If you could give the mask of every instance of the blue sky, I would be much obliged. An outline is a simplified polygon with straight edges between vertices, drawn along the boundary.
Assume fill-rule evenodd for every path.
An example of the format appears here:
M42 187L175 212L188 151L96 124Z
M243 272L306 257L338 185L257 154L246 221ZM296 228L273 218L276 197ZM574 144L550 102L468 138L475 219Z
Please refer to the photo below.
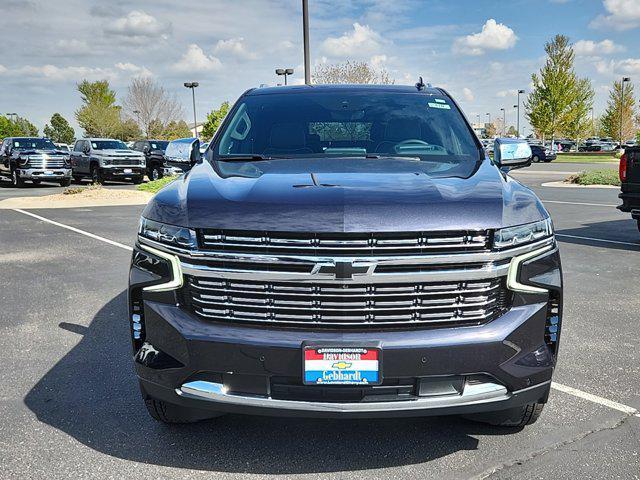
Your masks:
M182 85L185 80L198 80L197 100L198 118L225 99L233 100L248 87L277 83L273 70L277 67L294 67L294 83L303 81L300 0L222 0L181 3L165 0L95 2L86 0L0 0L0 28L3 32L0 54L0 113L16 112L29 118L41 128L55 111L72 120L80 101L74 85L83 79L108 79L122 100L132 76L151 75L184 103L186 120L191 118L190 95ZM640 80L640 0L525 0L499 1L477 0L310 0L311 48L312 64L361 59L388 70L397 83L414 83L420 74L430 83L447 88L461 104L471 121L489 111L495 119L503 106L507 111L507 124L515 124L516 89L530 90L530 76L544 63L543 43L559 32L570 37L576 46L578 75L590 77L596 92L595 115L604 109L611 81L623 75Z

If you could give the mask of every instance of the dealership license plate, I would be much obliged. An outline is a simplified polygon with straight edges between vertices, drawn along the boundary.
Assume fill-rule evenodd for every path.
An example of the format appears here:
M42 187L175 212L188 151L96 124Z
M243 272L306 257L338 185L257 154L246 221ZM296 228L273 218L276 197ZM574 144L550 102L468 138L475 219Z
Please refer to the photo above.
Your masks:
M44 170L44 175L53 175L54 173L53 171L47 170L45 172Z
M381 353L379 348L337 347L305 347L303 364L304 384L311 385L373 385L381 383L380 367Z
M131 174L133 172L132 169L124 169L123 172L125 174Z

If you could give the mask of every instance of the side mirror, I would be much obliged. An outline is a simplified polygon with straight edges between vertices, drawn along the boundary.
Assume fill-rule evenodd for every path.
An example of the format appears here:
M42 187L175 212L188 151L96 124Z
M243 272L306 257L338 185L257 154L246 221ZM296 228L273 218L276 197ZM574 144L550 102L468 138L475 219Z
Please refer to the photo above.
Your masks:
M151 150L149 146L147 144L143 149L143 153L148 154L149 154Z
M87 145L85 145L82 150L84 154L89 154L90 152L90 147Z
M530 147L526 140L509 138L497 138L494 143L494 162L501 168L512 169L525 167L531 165L532 152Z
M191 166L195 165L196 163L200 162L201 158L200 149L200 143L198 139L197 139L191 144L190 161Z

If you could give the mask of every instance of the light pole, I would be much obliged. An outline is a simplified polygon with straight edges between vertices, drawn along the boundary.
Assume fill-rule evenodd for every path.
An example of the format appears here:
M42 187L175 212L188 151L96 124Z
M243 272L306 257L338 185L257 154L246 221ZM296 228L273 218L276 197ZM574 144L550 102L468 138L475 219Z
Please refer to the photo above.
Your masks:
M195 88L199 86L199 82L185 82L184 85L186 88L190 88L192 91L193 108L194 120L194 133L195 138L199 138L198 137L196 114L195 93Z
M279 68L275 70L275 73L280 76L280 75L284 76L284 84L286 87L287 83L287 77L288 75L292 75L294 73L294 69L292 68L287 68L285 69Z
M17 113L6 113L6 116L10 117L9 120L15 123L17 123L17 119L18 117ZM12 120L11 118L13 115L14 119Z
M524 94L526 90L520 89L519 89L517 93L517 137L520 138L520 94Z
M491 114L489 113L484 114L488 117L488 121L487 123L490 127L491 123Z
M501 108L500 110L501 110L503 114L503 115L502 136L504 137L505 136L506 118L506 113L505 108Z
M520 138L519 123L519 119L518 117L517 125L516 138ZM514 105L513 108L515 108L517 110L517 114L519 118L519 105Z
M309 23L308 4L308 0L302 0L303 24L303 36L304 54L305 84L309 85L311 83L310 72L309 42Z
M621 87L621 94L620 117L620 144L619 142L620 149L622 149L623 141L623 122L624 100L624 93L625 83L630 81L630 77L624 77L622 78Z

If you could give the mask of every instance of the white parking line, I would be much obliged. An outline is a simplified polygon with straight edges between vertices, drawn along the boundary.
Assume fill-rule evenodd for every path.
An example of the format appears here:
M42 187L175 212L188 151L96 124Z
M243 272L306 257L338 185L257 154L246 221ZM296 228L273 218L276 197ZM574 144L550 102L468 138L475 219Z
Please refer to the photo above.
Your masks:
M24 210L18 209L14 209L12 210L32 217L37 219L60 227L74 232L109 244L129 251L133 251L133 248L118 242L105 238L83 230L70 226L57 222L35 214Z
M623 412L628 415L634 415L640 417L638 410L632 407L624 405L614 401L601 397L564 385L552 382L551 387L557 390L586 400L598 404ZM60 223L21 209L12 209L15 211L74 232L109 244L129 251L133 251L133 248L123 244L94 234L77 228ZM608 240L592 239L606 242ZM627 243L632 246L637 244ZM576 238L588 238L586 237L574 237ZM627 242L613 242L616 243L625 243ZM564 236L573 237L569 235L561 235Z
M552 381L551 387L557 390L589 401L598 404L620 411L628 415L634 415L638 416L638 410L632 407L598 396L567 386Z
M572 235L557 233L554 235L557 237L562 237L578 239L585 240L594 241L603 243L607 243L623 245L639 247L640 249L640 243L627 242L621 241L610 240L597 238Z
M542 200L544 204L545 203L565 204L574 205L591 206L612 207L617 207L617 205L610 204L590 203L578 202L560 201L546 200Z

